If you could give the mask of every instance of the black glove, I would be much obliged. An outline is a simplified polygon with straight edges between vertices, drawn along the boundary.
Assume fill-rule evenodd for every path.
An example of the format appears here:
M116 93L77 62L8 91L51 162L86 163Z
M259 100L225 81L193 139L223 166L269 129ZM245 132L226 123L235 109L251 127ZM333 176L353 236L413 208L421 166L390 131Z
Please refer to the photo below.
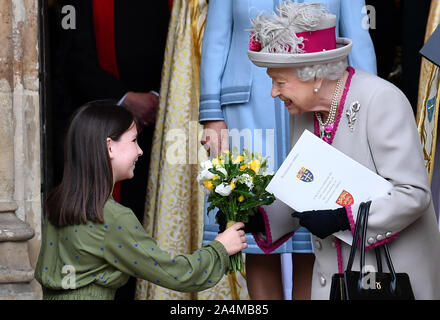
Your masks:
M219 209L216 215L216 221L219 226L219 233L221 233L225 231L227 222L226 221L226 217L224 213L220 210Z
M300 225L306 228L313 234L322 239L324 239L330 235L336 232L340 231L349 230L350 226L347 216L346 209L343 207L331 210L321 210L300 212L296 212L292 213L292 217L297 217L300 221Z
M245 233L264 232L265 230L265 226L263 218L260 212L257 209L257 214L256 212L253 216L249 216L249 220L245 225L244 229L243 229ZM219 225L219 231L220 233L225 231L226 227L226 217L224 213L220 210L219 210L216 215L216 220Z

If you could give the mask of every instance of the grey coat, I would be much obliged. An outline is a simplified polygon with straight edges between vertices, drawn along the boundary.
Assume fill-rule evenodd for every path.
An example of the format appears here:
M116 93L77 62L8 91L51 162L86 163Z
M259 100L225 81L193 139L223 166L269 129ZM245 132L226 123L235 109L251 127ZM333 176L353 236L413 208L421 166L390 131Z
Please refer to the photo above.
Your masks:
M332 145L347 155L391 182L394 186L387 196L372 201L368 223L366 246L372 246L388 241L391 256L396 272L404 272L409 274L416 299L440 299L440 235L431 199L431 195L420 142L412 109L404 94L392 84L380 78L357 69L351 81L342 116ZM312 292L312 299L329 299L331 276L338 272L337 253L334 242L335 236L330 236L323 240L313 236L316 258L313 271ZM292 118L291 143L293 146L305 128L314 133L313 113L306 113ZM349 122L345 112L357 101L360 105L360 110L355 114L356 118L353 129L349 129ZM341 240L343 268L345 270L351 247ZM366 252L366 264L376 266L374 249ZM353 219L356 220L359 203L351 205ZM354 269L359 270L359 252L355 258ZM351 231L345 231L351 238ZM283 224L279 221L273 226ZM385 262L383 269L387 270Z

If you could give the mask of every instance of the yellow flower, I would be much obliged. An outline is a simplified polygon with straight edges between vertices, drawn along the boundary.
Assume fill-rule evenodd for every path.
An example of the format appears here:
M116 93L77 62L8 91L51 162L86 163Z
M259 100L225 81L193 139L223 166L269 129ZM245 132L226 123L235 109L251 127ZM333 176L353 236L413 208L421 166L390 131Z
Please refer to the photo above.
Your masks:
M246 169L247 167L248 169L248 164L245 164L239 167L241 168L238 168L242 171Z
M240 195L238 199L239 202L243 202L245 199L246 198L242 195Z
M261 169L261 164L259 160L252 160L250 163L250 168L257 174L258 174L260 167Z
M233 189L235 189L236 185L234 182L231 182L230 185L232 188Z
M213 184L211 180L207 180L203 181L204 186L209 190L213 190L214 188Z
M213 159L212 162L213 165L218 165L223 164L223 160L219 157L217 157Z
M214 174L212 178L213 181L219 179L219 176L215 174Z
M239 163L243 161L244 161L244 157L240 155L241 156L237 156L233 161L234 164Z
M226 229L230 227L236 223L236 221L228 221L226 225Z

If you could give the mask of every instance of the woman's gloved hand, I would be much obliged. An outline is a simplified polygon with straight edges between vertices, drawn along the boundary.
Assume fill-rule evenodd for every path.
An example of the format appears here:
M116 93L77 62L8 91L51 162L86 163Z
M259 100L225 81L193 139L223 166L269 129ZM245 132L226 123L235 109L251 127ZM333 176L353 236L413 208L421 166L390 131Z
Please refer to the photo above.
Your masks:
M350 229L350 225L347 216L346 208L342 207L341 208L330 210L320 210L312 211L296 212L292 213L292 217L299 218L300 224L302 226L309 230L311 233L320 238L323 239L336 232Z
M227 222L226 221L226 217L224 213L220 210L218 210L218 212L216 214L216 221L219 226L219 233L221 233L225 231Z
M247 233L263 232L265 231L265 227L263 219L258 209L257 211L254 215L249 217L249 222L245 223L244 232ZM219 225L219 231L220 233L225 231L226 227L226 217L224 213L220 210L219 210L216 215L216 220Z

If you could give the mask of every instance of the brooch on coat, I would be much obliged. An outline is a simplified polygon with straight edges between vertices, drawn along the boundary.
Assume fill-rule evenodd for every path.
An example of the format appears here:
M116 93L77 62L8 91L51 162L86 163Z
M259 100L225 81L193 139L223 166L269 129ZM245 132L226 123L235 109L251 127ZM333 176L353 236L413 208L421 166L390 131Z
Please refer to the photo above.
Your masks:
M348 125L351 131L355 130L354 129L354 126L357 119L356 117L356 113L360 110L360 103L357 101L356 101L352 103L349 109L350 110L347 110L346 114L348 121Z

